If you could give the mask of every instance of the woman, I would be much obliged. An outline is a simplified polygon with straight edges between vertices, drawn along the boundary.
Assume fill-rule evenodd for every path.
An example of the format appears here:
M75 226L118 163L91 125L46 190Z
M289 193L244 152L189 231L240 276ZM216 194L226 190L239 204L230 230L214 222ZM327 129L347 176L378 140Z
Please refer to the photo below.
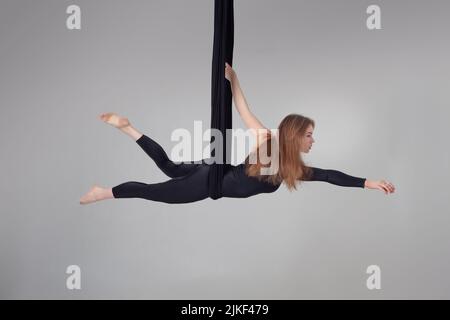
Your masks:
M395 192L394 184L384 180L376 181L351 176L336 170L324 169L306 166L301 157L301 153L309 153L314 141L312 137L315 125L313 120L298 114L290 114L283 119L278 127L277 140L278 154L278 161L277 170L272 174L260 174L262 168L270 167L272 162L261 162L258 156L255 161L250 161L250 156L256 154L261 155L264 148L270 160L273 137L269 130L256 118L250 110L240 87L239 81L235 72L227 62L225 68L225 78L230 81L234 103L245 124L256 136L257 140L256 149L248 156L244 162L236 166L230 166L229 170L224 173L223 186L223 197L246 198L261 193L270 193L276 191L284 181L289 190L296 189L296 185L302 181L323 181L340 186L379 189L387 194ZM168 203L190 203L208 198L208 174L210 165L204 162L200 163L181 163L177 164L170 160L162 147L154 140L140 132L131 125L128 119L113 113L105 113L99 116L101 120L117 128L132 138L155 162L158 167L172 179L164 182L151 184L134 181L126 182L110 188L105 188L95 185L80 200L80 204L86 204L101 200L117 198L139 198Z

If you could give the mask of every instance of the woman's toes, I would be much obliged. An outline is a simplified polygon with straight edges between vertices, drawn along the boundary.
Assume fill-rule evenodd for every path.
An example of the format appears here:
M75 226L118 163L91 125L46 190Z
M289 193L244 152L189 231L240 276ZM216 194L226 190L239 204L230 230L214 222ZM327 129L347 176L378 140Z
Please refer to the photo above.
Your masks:
M122 128L127 126L130 125L130 124L127 118L123 117L120 116L115 113L111 112L107 113L105 113L100 115L100 118L105 122L117 128Z
M101 114L100 118L104 121L109 123L111 118L113 115L113 113L109 112L111 113L105 113Z
M100 200L99 193L101 190L101 188L97 186L93 186L85 195L80 198L80 204L86 204L94 202Z

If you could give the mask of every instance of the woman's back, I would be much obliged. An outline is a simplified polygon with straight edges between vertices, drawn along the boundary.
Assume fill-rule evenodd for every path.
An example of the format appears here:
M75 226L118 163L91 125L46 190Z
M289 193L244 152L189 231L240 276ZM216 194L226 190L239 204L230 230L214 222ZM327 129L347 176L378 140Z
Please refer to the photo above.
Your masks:
M281 184L275 185L271 183L265 181L261 181L256 178L252 176L248 176L245 171L245 163L242 163L236 166L232 165L229 169L224 175L222 192L223 190L223 196L228 197L245 198L261 193L270 193L275 192L279 188Z

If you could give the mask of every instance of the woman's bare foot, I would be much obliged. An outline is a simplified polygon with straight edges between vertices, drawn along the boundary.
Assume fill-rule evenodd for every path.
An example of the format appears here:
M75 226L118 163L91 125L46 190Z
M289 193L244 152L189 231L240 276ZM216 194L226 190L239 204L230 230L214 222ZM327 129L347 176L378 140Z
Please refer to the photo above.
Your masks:
M80 202L80 204L87 204L98 201L106 199L113 198L112 192L111 189L107 189L99 187L98 185L94 185L85 195L81 197Z
M131 137L135 141L139 139L143 134L137 130L132 126L128 120L128 118L122 117L112 112L108 112L110 113L104 113L99 116L100 119L105 122L112 125L117 128L121 130L124 133Z
M128 119L124 117L122 117L112 112L108 112L110 113L104 113L99 116L100 119L105 122L119 129L122 129L131 125Z

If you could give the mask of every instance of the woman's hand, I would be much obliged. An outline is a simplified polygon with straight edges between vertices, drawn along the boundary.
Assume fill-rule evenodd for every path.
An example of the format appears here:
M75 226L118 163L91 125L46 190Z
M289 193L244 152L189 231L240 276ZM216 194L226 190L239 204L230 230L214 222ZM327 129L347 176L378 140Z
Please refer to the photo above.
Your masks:
M231 66L226 62L225 65L225 78L231 82L232 80L235 76L236 75L235 72Z
M365 183L365 187L371 189L378 189L384 191L387 196L388 193L392 193L395 192L395 186L391 183L385 180L376 181L368 180L366 179Z

